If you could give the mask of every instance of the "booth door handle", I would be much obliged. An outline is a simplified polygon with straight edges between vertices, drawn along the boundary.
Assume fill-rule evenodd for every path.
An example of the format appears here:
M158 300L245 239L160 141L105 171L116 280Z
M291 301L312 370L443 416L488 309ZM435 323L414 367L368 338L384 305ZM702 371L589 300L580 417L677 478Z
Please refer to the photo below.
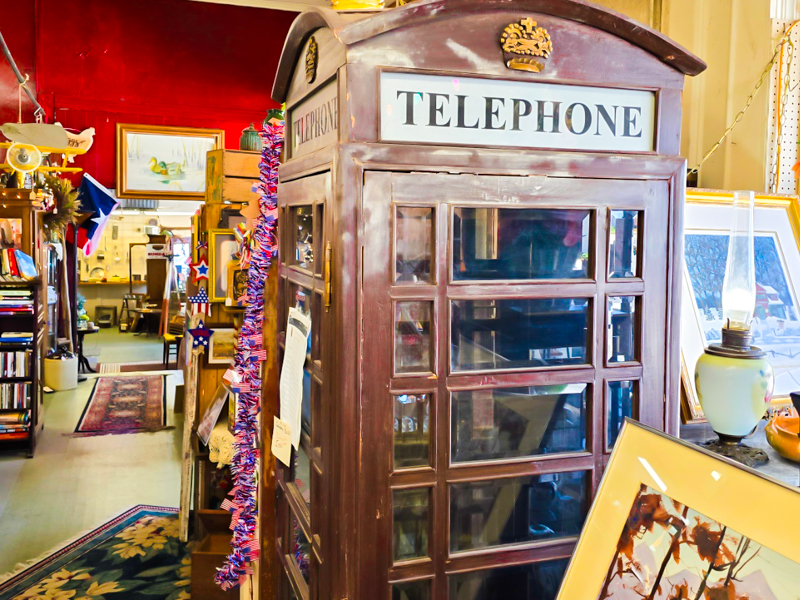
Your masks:
M325 307L327 313L330 308L332 300L332 250L331 243L327 242L325 250L324 277L325 287Z

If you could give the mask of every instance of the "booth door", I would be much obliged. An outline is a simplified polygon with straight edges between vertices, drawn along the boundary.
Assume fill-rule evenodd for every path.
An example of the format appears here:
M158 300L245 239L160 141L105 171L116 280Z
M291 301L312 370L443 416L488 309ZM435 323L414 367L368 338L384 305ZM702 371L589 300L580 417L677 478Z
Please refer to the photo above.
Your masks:
M364 452L364 520L378 518L374 533L361 538L361 544L376 543L377 551L364 552L362 567L385 578L373 596L403 600L480 600L500 597L543 600L554 596L608 456L626 416L663 430L669 185L664 181L366 172L363 199L363 427L370 452Z

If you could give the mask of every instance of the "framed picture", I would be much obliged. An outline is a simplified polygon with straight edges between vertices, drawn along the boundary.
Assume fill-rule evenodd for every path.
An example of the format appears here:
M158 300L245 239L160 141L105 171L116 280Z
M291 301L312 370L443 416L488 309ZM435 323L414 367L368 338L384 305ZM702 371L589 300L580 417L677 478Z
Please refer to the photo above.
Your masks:
M800 519L769 518L779 506L781 514L793 515L800 511L800 490L688 443L628 420L622 430L557 596L558 600L631 600L645 598L669 599L754 598L785 600L797 599L800 570Z
M775 371L775 388L772 402L777 405L790 403L789 393L800 389L800 309L798 289L800 282L800 202L797 197L756 195L754 212L756 285L756 306L752 327L754 344L764 350ZM729 233L732 217L733 192L688 189L684 223L685 261L682 286L681 325L682 375L682 415L685 422L704 421L694 382L694 370L697 360L709 344L721 341L722 315L721 295L727 256Z
M209 328L213 330L213 335L209 338L208 355L208 364L232 364L234 360L236 347L235 328L217 328L209 324Z
M240 306L238 300L241 297L247 292L248 271L240 268L238 263L230 263L228 269L228 277L226 305L235 307Z
M205 129L127 124L118 123L116 127L116 196L122 198L198 199L205 197L206 183L206 156L208 151L224 148L224 131L217 129Z
M210 268L209 283L209 297L211 302L224 302L227 296L228 282L228 265L233 261L237 260L236 255L239 249L239 244L232 230L222 229L211 229L209 233L209 264Z

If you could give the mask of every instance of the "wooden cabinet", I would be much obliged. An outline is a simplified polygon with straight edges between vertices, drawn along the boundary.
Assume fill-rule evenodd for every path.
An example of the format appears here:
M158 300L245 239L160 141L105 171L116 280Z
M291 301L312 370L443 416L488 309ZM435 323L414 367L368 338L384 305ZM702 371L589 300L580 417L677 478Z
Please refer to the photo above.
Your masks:
M272 96L287 105L287 142L278 191L280 227L279 329L285 329L289 306L308 312L312 323L304 389L301 446L291 469L278 466L277 552L285 572L278 583L281 598L375 600L492 600L500 598L553 599L624 417L672 432L678 430L679 384L678 307L685 163L679 156L680 97L684 76L701 72L705 65L663 36L617 14L573 0L469 3L464 0L422 1L370 16L314 10L299 16L288 36Z

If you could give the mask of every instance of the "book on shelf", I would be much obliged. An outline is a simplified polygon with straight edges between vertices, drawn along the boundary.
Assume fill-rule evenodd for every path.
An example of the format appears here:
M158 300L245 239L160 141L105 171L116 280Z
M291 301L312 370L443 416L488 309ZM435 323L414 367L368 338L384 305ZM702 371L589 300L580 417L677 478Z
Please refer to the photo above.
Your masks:
M21 410L19 411L0 413L0 428L16 426L21 425L26 426L30 419L30 410Z
M0 351L0 374L4 377L28 377L30 374L30 364L31 350L5 351Z
M0 249L0 283L5 282L15 283L20 282L24 282L37 277L38 273L35 263L31 257L17 249L10 248Z
M29 434L28 430L16 432L0 433L0 437L3 441L16 440L20 440L27 439Z
M0 348L3 344L14 345L31 344L34 338L32 332L4 332L0 334Z
M29 399L30 397L31 383L2 383L0 386L0 409L6 410L11 409L26 409L30 407Z

